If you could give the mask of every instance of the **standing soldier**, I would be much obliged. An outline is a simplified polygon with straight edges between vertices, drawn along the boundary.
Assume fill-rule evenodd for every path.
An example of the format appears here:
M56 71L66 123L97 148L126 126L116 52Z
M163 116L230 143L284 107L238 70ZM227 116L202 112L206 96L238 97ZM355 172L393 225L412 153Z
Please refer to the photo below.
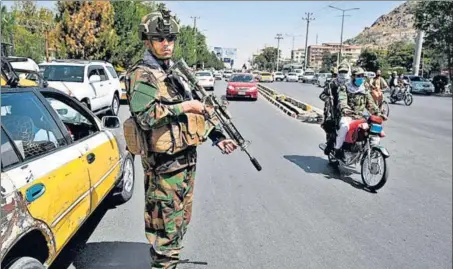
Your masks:
M151 245L152 268L176 268L182 246L182 241L191 218L197 154L196 147L205 141L208 136L222 152L228 154L235 150L237 146L232 140L225 138L219 127L205 120L204 113L209 111L199 100L193 100L186 78L179 76L175 80L166 73L172 64L171 59L173 52L176 38L179 32L179 26L168 10L162 10L144 16L139 27L139 35L146 48L144 58L129 69L127 73L127 91L131 116L124 124L124 133L129 150L134 154L141 155L145 178L145 227L146 236Z

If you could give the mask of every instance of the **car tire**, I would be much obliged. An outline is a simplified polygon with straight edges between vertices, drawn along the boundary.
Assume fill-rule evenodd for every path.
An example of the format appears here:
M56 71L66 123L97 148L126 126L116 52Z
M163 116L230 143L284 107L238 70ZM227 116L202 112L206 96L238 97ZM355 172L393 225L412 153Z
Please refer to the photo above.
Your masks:
M20 258L10 265L5 268L8 269L43 269L45 268L43 264L41 262L34 258L30 257L22 257Z
M133 193L135 182L135 175L134 158L131 153L127 153L124 159L123 164L123 173L121 177L121 182L114 196L117 204L121 204L125 203L131 199L133 195Z
M253 100L254 102L258 100L258 96L257 98L252 98L252 102Z
M114 116L117 116L119 112L120 104L118 95L114 94L110 107L110 114Z

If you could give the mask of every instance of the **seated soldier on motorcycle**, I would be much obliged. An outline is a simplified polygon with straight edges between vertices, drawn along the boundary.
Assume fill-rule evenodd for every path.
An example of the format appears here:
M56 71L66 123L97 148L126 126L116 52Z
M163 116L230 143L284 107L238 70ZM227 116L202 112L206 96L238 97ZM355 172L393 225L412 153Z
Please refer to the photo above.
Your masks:
M402 75L400 76L398 76L396 71L393 71L392 74L391 78L389 82L389 86L391 89L391 96L393 97L397 95L398 93L396 89L398 88L401 89L403 88L405 84L403 78L402 80Z
M320 95L319 98L325 102L324 113L324 121L320 126L326 131L326 147L324 152L327 156L334 147L335 141L336 131L338 127L340 118L340 112L338 108L338 93L343 86L344 88L349 78L348 74L350 70L350 65L346 62L342 62L339 67L338 71L338 75L332 74L332 78L331 82L327 84L323 91ZM332 73L337 72L336 67Z
M349 130L349 126L353 120L363 119L363 115L366 110L371 114L382 117L385 121L387 119L385 115L382 115L369 91L366 90L364 83L365 80L364 75L364 70L359 67L353 69L351 79L346 85L346 87L341 87L339 94L339 108L341 117L337 134L336 142L334 147L335 153L335 158L339 159L343 159L343 151L341 150L347 134Z
M372 78L370 81L371 94L378 107L381 107L383 99L383 95L382 90L387 88L388 87L387 83L384 78L381 77L381 70L377 70L375 78Z

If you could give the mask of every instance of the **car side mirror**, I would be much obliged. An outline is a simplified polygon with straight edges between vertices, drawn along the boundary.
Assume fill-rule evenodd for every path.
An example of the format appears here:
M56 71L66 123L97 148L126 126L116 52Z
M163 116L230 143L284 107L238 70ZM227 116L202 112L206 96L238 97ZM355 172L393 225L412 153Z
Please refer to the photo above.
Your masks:
M102 125L104 128L113 129L119 128L121 126L119 117L115 116L104 116L102 119Z
M100 82L101 80L100 76L98 75L93 75L89 78L89 82L91 83Z

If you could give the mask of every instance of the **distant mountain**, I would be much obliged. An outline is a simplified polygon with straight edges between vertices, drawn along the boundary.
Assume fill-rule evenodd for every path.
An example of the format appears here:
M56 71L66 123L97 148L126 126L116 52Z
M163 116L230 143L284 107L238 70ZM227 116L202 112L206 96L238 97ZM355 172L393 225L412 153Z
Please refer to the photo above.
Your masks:
M366 47L381 48L385 49L392 43L398 41L415 42L416 35L416 31L413 26L414 22L413 10L417 2L413 1L407 1L387 14L380 16L370 27L366 27L363 31L353 38L345 41L345 43L357 45L361 45Z

